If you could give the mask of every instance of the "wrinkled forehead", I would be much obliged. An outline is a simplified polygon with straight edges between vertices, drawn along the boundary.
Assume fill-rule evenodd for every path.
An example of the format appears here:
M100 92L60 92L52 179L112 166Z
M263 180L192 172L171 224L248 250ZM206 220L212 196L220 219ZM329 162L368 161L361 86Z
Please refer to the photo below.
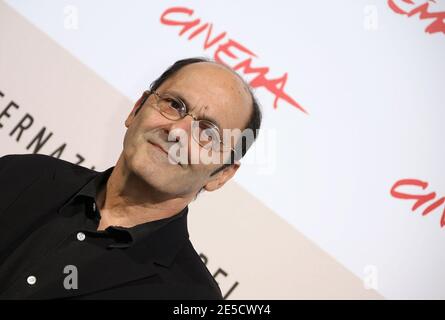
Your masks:
M220 125L221 129L244 129L251 113L252 105L250 94L242 79L235 73L227 67L215 63L207 62L202 62L185 66L161 85L158 91L179 96L187 103L189 110L197 117L203 116L214 118Z

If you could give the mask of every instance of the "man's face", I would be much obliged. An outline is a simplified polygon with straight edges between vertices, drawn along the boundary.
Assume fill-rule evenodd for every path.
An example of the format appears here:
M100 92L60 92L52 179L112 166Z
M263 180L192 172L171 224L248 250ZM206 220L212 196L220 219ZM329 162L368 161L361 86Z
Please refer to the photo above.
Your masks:
M168 140L168 136L180 132L187 134L189 151L193 143L191 123L193 119L188 116L176 121L165 118L153 105L157 99L154 95L150 96L135 116L135 112L140 106L141 98L136 104L125 123L128 129L125 135L123 155L126 164L131 172L142 179L153 188L167 194L180 197L185 197L196 194L203 187L210 192L217 189L233 176L240 164L233 165L213 176L210 176L213 171L222 166L222 162L206 164L201 163L173 164L167 153L163 149L168 152L170 147L177 142ZM187 104L189 112L199 119L208 118L213 119L220 129L244 129L252 110L252 104L250 95L241 80L229 70L216 64L204 62L185 66L172 77L163 83L156 91L161 94L167 93L178 97L182 97ZM221 154L212 152L212 158L222 159L229 156L228 152ZM230 144L234 148L234 141Z

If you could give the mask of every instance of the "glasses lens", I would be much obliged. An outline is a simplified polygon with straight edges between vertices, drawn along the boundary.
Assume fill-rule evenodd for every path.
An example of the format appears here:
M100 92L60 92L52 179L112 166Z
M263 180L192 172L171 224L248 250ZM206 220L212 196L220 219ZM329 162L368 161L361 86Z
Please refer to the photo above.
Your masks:
M186 111L186 107L182 101L172 96L168 95L162 95L159 97L159 101L158 103L160 110L163 115L169 119L173 120L177 120L181 118Z
M197 121L193 121L193 125L192 132L194 138L203 148L208 149L212 149L218 152L221 148L221 141L218 129L212 123L205 120L201 120Z

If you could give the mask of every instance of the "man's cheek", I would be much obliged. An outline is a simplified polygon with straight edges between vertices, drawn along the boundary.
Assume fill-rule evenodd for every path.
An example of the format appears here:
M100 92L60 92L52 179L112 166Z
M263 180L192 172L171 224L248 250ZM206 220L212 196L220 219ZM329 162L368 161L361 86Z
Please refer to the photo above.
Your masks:
M167 119L164 117L157 111L152 108L146 108L141 114L139 121L144 127L151 128L156 128L160 126L162 126L166 124Z

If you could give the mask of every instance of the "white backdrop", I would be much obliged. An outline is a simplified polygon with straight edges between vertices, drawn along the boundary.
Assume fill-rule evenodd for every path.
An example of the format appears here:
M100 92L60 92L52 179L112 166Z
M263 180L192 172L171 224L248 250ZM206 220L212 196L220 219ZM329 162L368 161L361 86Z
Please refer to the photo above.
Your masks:
M442 148L445 131L443 124L445 94L443 77L445 73L445 1L415 1L411 4L403 1L352 0L348 1L103 1L23 1L7 0L8 4L125 96L134 101L163 70L177 59L193 56L219 57L232 67L251 57L251 68L269 67L261 81L258 73L238 72L254 85L264 113L263 131L255 148L249 152L234 180L252 195L360 278L375 277L373 285L386 298L445 298L445 253L444 230L440 223L445 207L443 203L423 217L422 211L445 194L445 153ZM89 117L72 118L69 124L42 114L40 118L63 130L72 148L90 156L84 165L103 169L113 164L120 150L124 128L107 127L107 119L122 118L131 110L110 110L109 114L90 109L82 111ZM415 179L428 183L427 187L404 185L394 189L405 194L422 195L435 192L435 198L412 211L416 199L402 199L390 189L401 179ZM5 132L0 137L1 153L25 153L24 145L15 144ZM171 22L201 21L180 35L182 25L168 25L161 17ZM265 85L273 86L295 101L291 103L282 97L275 102L277 93ZM229 47L236 58L230 57L224 49L231 39L244 47ZM203 48L211 24L209 41L222 34L208 49ZM85 144L92 133L96 144ZM111 148L115 158L110 158L106 148ZM201 26L203 31L189 39ZM90 126L95 126L97 132L91 133ZM172 9L182 7L181 13ZM282 244L291 249L293 244ZM282 79L273 85L273 79Z

